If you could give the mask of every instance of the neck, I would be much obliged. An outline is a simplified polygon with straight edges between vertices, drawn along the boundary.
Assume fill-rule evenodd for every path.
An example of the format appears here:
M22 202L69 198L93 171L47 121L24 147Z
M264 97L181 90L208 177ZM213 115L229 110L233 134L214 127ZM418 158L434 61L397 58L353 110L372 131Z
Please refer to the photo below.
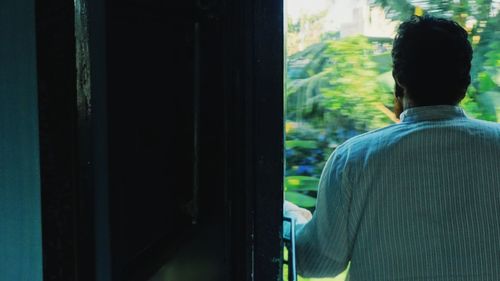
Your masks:
M402 103L403 111L412 107L419 106L417 105L410 99L406 96L405 95L402 99Z
M415 103L405 96L401 97L395 97L394 101L395 105L394 108L394 112L396 116L396 118L399 118L399 115L405 110L409 108L417 106Z

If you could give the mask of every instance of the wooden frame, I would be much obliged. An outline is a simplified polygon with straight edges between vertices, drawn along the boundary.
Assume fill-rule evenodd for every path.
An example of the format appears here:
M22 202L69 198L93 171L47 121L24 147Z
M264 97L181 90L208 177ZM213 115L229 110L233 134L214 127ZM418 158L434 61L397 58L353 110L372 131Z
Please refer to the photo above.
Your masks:
M77 57L76 50L75 35L86 36L75 31L75 9L72 1L35 1L37 52L39 116L42 211L44 280L92 280L94 269L93 258L94 252L92 183L90 169L90 156L89 151L90 129L89 92L85 90L88 82L81 79L85 77L87 57L80 51ZM77 20L81 20L82 13L76 15ZM82 52L82 44L77 47Z

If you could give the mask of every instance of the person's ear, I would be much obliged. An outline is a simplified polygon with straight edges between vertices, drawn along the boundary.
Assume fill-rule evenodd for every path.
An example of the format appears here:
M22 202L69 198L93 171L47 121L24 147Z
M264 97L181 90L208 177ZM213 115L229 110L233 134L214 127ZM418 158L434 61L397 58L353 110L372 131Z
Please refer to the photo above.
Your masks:
M403 87L397 83L394 86L394 96L398 99L402 100L405 94L405 91Z
M404 96L405 91L403 87L399 84L397 80L395 82L394 94L397 99L402 99Z
M394 94L396 98L403 98L404 94L404 88L398 80L395 75L394 71L393 69L392 74L393 78L395 82L395 89Z

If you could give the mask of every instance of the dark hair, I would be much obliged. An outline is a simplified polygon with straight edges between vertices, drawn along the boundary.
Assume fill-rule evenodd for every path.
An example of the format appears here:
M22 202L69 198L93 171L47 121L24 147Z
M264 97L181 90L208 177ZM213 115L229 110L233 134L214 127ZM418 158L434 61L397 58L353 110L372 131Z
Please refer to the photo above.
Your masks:
M472 56L472 48L470 43L467 39L467 32L455 22L450 20L428 16L413 16L410 20L403 22L399 27L394 41L392 53L393 65L393 76L405 89L410 99L419 105L458 104L463 98L470 83L470 72Z

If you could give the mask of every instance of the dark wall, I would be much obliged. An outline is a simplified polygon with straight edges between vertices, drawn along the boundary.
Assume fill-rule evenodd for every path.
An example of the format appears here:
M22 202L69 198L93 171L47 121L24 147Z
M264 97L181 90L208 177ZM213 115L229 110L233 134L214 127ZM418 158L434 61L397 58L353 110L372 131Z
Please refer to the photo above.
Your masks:
M40 183L37 102L37 86L34 1L28 0L18 1L0 1L0 165L0 280L42 281L42 248L40 194Z

